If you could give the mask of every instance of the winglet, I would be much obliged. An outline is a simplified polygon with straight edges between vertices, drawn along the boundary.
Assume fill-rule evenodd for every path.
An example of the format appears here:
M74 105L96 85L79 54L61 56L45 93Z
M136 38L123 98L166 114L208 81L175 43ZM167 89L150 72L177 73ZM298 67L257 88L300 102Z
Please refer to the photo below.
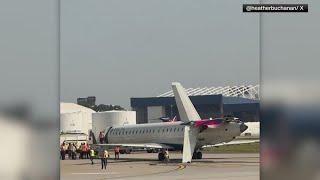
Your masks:
M172 88L175 98L175 99L178 109L181 121L186 122L200 120L200 117L191 101L186 92L182 86L179 82L173 82L172 84Z

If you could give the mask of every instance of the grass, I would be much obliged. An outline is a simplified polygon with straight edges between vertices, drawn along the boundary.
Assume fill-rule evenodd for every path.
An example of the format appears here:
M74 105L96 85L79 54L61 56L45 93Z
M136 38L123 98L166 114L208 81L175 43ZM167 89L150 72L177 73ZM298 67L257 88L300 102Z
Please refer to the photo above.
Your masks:
M251 144L246 144L230 145L226 145L218 147L209 147L203 148L203 152L212 153L259 153L260 149L260 144L258 143L249 143Z

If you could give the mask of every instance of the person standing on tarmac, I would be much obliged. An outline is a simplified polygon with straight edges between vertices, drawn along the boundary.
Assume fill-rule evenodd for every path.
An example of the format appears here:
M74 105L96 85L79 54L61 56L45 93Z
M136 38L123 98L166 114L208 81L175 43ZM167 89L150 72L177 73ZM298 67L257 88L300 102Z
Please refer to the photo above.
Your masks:
M101 161L101 166L102 164L101 169L105 168L103 169L106 169L107 163L107 159L109 158L109 154L107 150L105 150L101 149L100 155Z
M120 149L119 145L118 147L117 145L114 150L115 154L115 159L119 159Z
M93 149L91 147L90 152L90 156L91 164L93 165L94 164L93 159L95 155L95 153Z
M89 148L87 143L84 143L84 157L85 159L89 159Z
M79 148L79 153L80 151L79 158L80 159L84 158L83 157L83 153L82 148L83 148L83 144L82 142Z
M86 157L86 147L85 143L82 143L80 147L80 149L81 155L80 155L82 159L85 159Z
M65 145L66 147L65 142L63 142L60 147L61 159L64 160L65 160L66 149Z
M73 143L71 147L71 150L72 154L71 155L73 160L77 159L76 158L76 151L77 149L75 144Z
M100 132L99 136L100 144L103 144L104 140L104 136L102 132Z
M68 158L71 159L72 159L72 145L70 142L68 145Z

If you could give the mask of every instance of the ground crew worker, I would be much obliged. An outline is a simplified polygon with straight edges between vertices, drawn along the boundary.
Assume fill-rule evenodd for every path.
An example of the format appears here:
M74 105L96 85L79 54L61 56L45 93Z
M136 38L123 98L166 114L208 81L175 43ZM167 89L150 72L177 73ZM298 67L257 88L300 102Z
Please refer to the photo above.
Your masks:
M93 149L90 149L90 156L91 164L93 165L94 164L93 159L95 155L95 153Z
M168 149L166 149L165 154L165 160L167 164L169 161L169 153Z
M107 150L104 150L104 151L101 149L102 150L100 154L101 162L101 166L102 164L101 169L105 168L103 169L106 169L107 164L107 160L109 156L109 154Z
M84 143L84 152L85 150L84 155L87 160L88 158L89 160L89 147L87 143Z
M100 132L99 136L100 144L103 144L104 140L104 136L102 132Z
M76 159L76 151L77 149L75 144L73 143L71 147L71 149L72 155L71 153L72 159Z
M68 148L68 158L71 159L72 159L72 145L73 144L69 143Z
M80 153L79 158L80 159L84 158L83 157L83 150L82 152L83 147L83 143L82 142L79 148Z
M86 157L86 148L85 143L82 143L80 147L80 152L81 154L80 155L81 159L85 159Z
M114 150L115 152L115 159L119 159L120 149L119 145L118 147L117 145Z
M66 148L65 142L63 142L60 147L60 152L62 161L63 160L65 160Z

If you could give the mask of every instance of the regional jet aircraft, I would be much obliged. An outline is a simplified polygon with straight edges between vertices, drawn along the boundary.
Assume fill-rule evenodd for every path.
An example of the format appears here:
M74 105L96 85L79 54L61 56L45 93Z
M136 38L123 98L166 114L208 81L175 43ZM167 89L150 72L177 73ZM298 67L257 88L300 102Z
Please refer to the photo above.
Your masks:
M183 150L183 155L182 162L185 163L191 162L192 159L202 159L202 154L199 149L206 145L211 145L225 143L232 141L236 137L238 136L248 128L246 125L237 118L222 118L202 120L196 110L181 84L175 81L172 86L181 121L179 121L168 123L155 123L131 125L125 125L113 127L107 127L105 131L105 140L106 144L96 144L99 146L105 146L112 147L116 146L127 147L137 147L161 149L168 149ZM165 155L161 152L157 155L159 160L163 160ZM97 143L92 132L90 134L93 140L93 143Z

